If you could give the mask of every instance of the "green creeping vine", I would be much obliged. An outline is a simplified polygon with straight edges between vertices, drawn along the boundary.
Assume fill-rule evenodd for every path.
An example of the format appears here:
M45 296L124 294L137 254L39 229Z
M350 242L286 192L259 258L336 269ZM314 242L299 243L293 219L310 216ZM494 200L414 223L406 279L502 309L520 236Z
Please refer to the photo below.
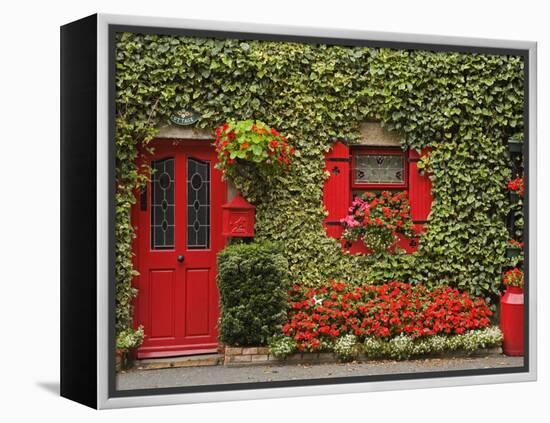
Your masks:
M368 48L280 42L224 40L122 33L117 36L116 77L116 138L117 158L116 230L117 332L131 325L131 300L134 296L131 243L134 235L130 215L136 187L144 181L134 163L140 146L146 146L154 136L159 125L167 123L172 111L188 106L201 115L196 127L212 129L229 119L259 119L286 135L297 150L291 170L272 181L268 187L260 181L236 176L235 183L246 198L256 205L256 238L282 242L294 281L317 287L330 278L361 283L395 279L433 284L447 283L494 300L498 292L507 238L505 220L509 206L505 187L511 173L504 140L523 129L523 58L513 56ZM421 165L426 166L432 178L434 200L427 233L421 239L419 252L413 255L355 256L343 253L337 241L326 236L322 223L325 213L322 202L322 190L325 177L323 154L330 149L334 138L354 143L359 137L359 125L366 120L378 120L388 129L402 134L402 147L418 149L428 146L434 151Z

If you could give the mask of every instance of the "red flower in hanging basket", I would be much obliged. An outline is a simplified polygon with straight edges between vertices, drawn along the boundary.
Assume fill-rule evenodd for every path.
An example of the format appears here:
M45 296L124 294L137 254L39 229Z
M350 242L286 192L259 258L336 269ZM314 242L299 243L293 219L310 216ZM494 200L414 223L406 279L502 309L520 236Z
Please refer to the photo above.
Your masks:
M236 166L244 163L253 164L264 175L275 174L290 167L290 159L295 153L294 147L289 146L287 138L282 135L275 129L271 128L261 121L246 120L244 121L229 121L216 129L216 138L215 143L218 160L216 167L221 170L225 176L234 176Z

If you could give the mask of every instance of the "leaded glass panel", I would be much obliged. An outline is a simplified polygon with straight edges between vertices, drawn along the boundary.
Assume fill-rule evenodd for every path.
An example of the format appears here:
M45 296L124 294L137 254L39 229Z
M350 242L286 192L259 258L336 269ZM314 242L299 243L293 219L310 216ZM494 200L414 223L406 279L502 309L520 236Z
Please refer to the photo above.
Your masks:
M404 183L404 167L405 163L403 155L377 154L358 154L355 159L354 182L358 184L394 184L399 185Z
M153 250L174 249L175 217L174 190L175 190L174 171L174 158L168 158L161 160L152 162L151 195L151 247Z
M210 249L210 243L210 162L204 161L189 157L187 160L187 249Z

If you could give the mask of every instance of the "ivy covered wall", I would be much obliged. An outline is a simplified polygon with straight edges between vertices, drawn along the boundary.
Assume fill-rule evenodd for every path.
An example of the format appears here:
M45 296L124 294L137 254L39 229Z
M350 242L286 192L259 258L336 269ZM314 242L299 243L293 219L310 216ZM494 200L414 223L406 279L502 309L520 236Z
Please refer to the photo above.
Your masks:
M509 205L506 195L506 184L510 175L505 139L523 131L523 58L513 56L350 47L280 42L224 40L123 33L117 37L116 72L116 138L117 158L116 235L117 331L131 324L131 298L136 294L130 285L133 275L131 248L133 233L130 216L136 186L143 180L134 164L140 145L145 146L175 110L190 107L201 115L197 127L212 129L230 118L261 120L287 136L297 151L291 170L269 186L242 177L235 183L245 196L257 206L256 238L282 241L294 281L314 286L326 283L329 278L361 283L366 281L379 282L395 279L433 284L446 283L495 300L499 288L507 238L505 220ZM323 158L335 139L344 139L352 143L358 139L360 123L367 120L380 121L387 129L401 133L403 148L432 147L432 153L422 165L427 166L432 179L434 200L428 227L416 254L376 257L344 254L337 241L326 236L323 225L322 187L326 177Z

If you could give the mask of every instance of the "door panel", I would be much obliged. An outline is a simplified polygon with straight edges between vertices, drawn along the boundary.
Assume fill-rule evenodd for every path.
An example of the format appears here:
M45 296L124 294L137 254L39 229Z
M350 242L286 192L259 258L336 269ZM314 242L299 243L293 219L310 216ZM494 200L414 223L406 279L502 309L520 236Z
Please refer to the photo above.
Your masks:
M134 262L140 274L134 282L139 291L136 303L135 324L145 326L145 339L138 351L139 358L169 356L215 351L217 346L218 293L216 283L216 254L226 243L221 234L221 207L226 199L226 185L221 180L221 172L214 168L216 158L214 149L209 145L197 145L190 141L154 140L155 153L145 159L154 171L140 201L134 207L132 216L137 227L134 248L136 256Z
M209 335L209 323L210 305L208 299L209 297L210 273L209 269L188 269L186 276L186 298L187 302L186 307L186 336Z
M178 294L175 292L176 284L176 276L174 270L150 270L149 277L150 288L149 292L150 300L150 312L152 317L150 321L150 333L149 335L151 339L160 338L175 338L174 321L175 321L174 314L173 299Z

